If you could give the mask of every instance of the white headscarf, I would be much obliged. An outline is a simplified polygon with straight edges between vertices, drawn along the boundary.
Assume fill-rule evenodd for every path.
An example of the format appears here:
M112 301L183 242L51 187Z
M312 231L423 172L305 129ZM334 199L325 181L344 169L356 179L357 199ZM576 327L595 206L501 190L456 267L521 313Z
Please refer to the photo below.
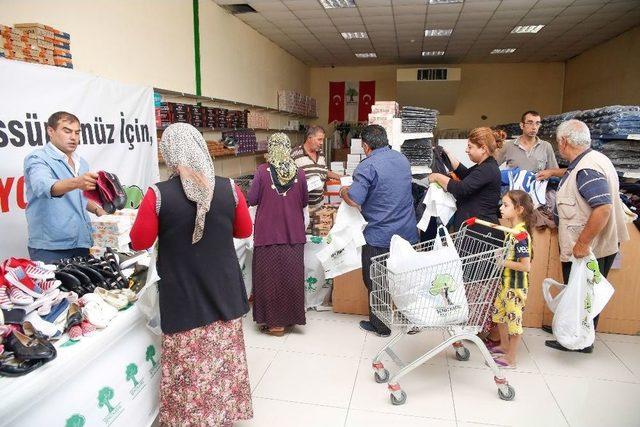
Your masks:
M210 155L205 141L202 135L195 127L185 123L176 123L169 126L163 133L160 145L162 156L172 172L172 176L179 175L186 197L197 204L197 208L194 231L192 237L192 243L196 243L202 238L205 224L205 217L210 208L215 188L215 174L213 161Z

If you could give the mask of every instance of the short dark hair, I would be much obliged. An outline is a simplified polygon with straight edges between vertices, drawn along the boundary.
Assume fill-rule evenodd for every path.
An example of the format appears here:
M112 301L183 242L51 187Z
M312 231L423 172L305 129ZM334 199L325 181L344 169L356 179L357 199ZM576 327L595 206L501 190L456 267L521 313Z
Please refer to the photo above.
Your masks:
M369 125L364 127L361 133L361 140L365 143L373 150L387 146L388 146L388 140L386 130L382 126L374 124L375 125Z
M77 123L81 124L79 118L73 114L63 111L58 111L51 115L47 121L47 125L55 130L57 127L60 121L65 121L71 123Z
M531 115L541 117L541 114L538 112L534 110L529 110L522 114L521 121L521 123L524 123L527 115Z
M314 126L311 126L307 129L305 139L307 139L314 136L321 131L324 135L325 133L324 129L320 126L312 125Z

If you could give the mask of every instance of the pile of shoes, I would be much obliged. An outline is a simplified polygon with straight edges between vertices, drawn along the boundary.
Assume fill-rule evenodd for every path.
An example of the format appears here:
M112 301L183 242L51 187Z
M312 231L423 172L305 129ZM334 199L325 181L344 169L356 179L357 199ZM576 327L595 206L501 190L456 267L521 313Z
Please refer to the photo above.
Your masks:
M146 252L125 256L107 248L102 258L80 257L63 260L56 267L25 259L12 258L0 264L0 369L0 376L21 376L41 367L56 357L56 348L52 343L65 337L74 341L91 335L99 329L106 328L119 312L129 307L137 298L137 293L145 283L149 257ZM130 289L128 275L137 275L134 288Z

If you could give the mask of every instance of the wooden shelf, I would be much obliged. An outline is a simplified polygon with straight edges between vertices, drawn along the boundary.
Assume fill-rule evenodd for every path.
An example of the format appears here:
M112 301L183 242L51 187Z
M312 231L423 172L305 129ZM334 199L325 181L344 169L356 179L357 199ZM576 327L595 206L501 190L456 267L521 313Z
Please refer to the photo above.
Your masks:
M309 116L298 114L269 107L259 105L240 102L205 96L200 96L192 94L158 88L154 88L154 92L155 92L165 95L185 98L192 99L196 101L202 101L213 102L217 104L239 108L250 109L258 111L265 112L304 119L317 119L319 116Z

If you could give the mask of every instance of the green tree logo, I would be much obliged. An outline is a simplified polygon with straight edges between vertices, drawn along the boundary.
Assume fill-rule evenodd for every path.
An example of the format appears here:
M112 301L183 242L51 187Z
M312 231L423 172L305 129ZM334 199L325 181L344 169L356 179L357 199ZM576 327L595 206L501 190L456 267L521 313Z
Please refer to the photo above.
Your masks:
M146 361L150 361L152 364L152 368L155 368L157 364L155 360L154 361L154 357L156 353L155 347L153 345L149 345L146 350Z
M130 186L125 186L124 190L127 197L125 208L137 209L140 205L144 195L141 189L135 185Z
M106 406L109 413L113 412L114 408L109 401L114 398L114 390L109 387L104 387L99 391L98 398L98 402L99 402L98 406L101 407Z
M317 290L315 285L316 284L318 280L316 278L312 277L308 277L306 280L307 286L307 290L312 292Z
M355 88L351 87L347 89L347 90L345 93L349 98L348 102L350 103L354 103L355 102L354 97L358 95L358 92Z
M311 242L315 244L321 244L322 242L322 237L318 236L315 236L311 237Z
M84 426L86 421L85 417L79 414L75 414L66 420L65 427L82 427Z
M591 312L592 308L592 298L590 293L587 293L585 297L584 303L584 307L587 312Z
M453 292L456 290L456 284L452 276L448 274L441 274L436 276L432 283L430 290L430 294L434 296L444 293Z
M136 364L134 363L130 363L126 368L126 381L132 381L135 388L138 385L139 383L135 376L138 372L138 368Z
M593 277L592 282L596 284L600 283L602 276L599 270L599 267L597 261L592 259L593 260L588 261L586 265L587 269L591 271L593 273Z

